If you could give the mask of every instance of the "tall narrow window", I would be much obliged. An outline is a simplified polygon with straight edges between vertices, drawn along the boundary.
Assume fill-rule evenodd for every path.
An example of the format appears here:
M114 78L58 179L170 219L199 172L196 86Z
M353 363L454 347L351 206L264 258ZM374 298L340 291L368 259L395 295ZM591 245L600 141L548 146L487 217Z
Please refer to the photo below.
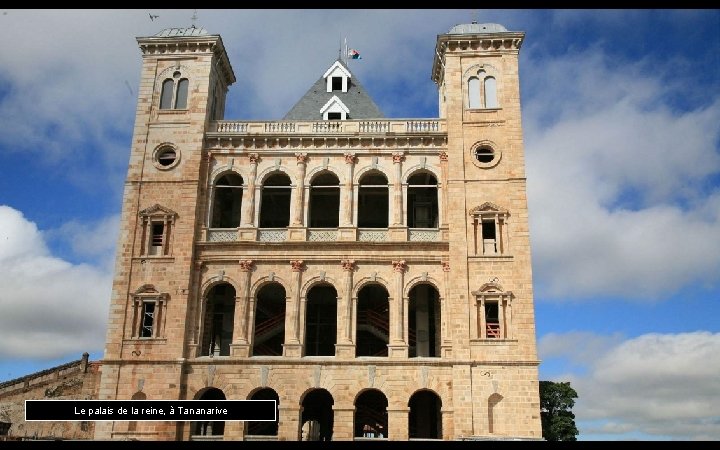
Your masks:
M358 293L356 332L356 356L376 356L381 357L388 356L389 330L389 294L383 286L378 284L365 285Z
M407 212L408 216L407 221L409 228L438 228L438 196L437 179L430 173L426 172L422 172L412 175L408 180L408 208Z
M513 296L512 292L506 292L495 282L485 284L477 291L472 293L476 296L477 314L477 339L512 339L512 300Z
M285 333L286 292L283 286L278 283L271 283L262 287L257 295L255 306L256 310L255 312L253 346L252 356L281 356Z
M335 356L335 351L337 324L337 293L334 287L329 285L314 286L309 292L307 296L305 324L305 356Z
M419 284L411 289L409 296L408 327L409 343L409 357L439 357L441 340L441 312L439 296L437 290L430 284Z
M183 79L179 81L178 86L175 107L175 109L187 109L187 102L189 81L187 79Z
M340 195L339 180L334 174L327 172L315 177L311 184L310 192L309 219L309 226L315 228L337 228L339 223L339 213Z
M262 188L262 192L259 223L259 228L284 228L289 225L290 213L291 185L290 178L286 175L282 173L276 173L267 178Z
M480 80L476 77L470 77L468 81L468 107L471 109L480 108Z
M214 198L211 224L211 228L234 228L238 227L240 223L243 183L242 178L236 174L232 173L223 176L218 179L214 187Z
M139 337L153 337L154 333L153 330L155 318L155 306L156 306L154 301L144 301L142 304L142 319Z
M486 77L484 81L485 101L485 108L498 108L498 103L496 85L496 79L493 77Z
M160 100L160 109L187 109L189 81L187 78L181 78L182 74L178 71L175 71L172 78L168 78L163 81L162 86Z
M151 256L171 256L171 247L170 243L172 235L171 233L176 213L157 204L138 213L142 220L142 239L141 254Z
M160 109L170 109L172 104L173 92L175 83L172 79L168 79L163 82L162 87L161 100L160 105Z
M166 306L169 296L163 293L159 293L152 285L145 285L133 295L134 304L132 322L132 338L157 338L162 337L164 330L163 324Z
M489 202L487 202L482 205L471 210L470 215L472 215L474 235L474 253L477 255L500 255L508 253L507 247L508 243L507 221L509 216L508 212L503 210L496 205Z
M236 300L234 287L227 283L219 283L209 291L205 305L205 311L203 325L202 348L201 347L202 356L228 356L230 353L230 344L232 341L234 325L234 312Z
M164 239L164 223L160 222L153 222L151 227L152 231L151 237L151 241L149 255L158 255L162 254L163 243Z
M381 173L370 173L363 176L360 181L358 200L358 227L365 228L388 228L388 182L386 177Z

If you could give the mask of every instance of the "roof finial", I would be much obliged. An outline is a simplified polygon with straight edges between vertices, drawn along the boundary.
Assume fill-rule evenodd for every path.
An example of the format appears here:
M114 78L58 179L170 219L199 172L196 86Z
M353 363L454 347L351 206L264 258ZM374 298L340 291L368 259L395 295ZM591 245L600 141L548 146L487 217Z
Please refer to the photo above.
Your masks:
M477 24L478 22L478 11L476 8L474 11L473 9L472 20L472 24Z
M197 9L194 9L194 12L192 17L191 18L192 23L191 27L193 28L197 28L196 27L195 23L198 17L197 16Z

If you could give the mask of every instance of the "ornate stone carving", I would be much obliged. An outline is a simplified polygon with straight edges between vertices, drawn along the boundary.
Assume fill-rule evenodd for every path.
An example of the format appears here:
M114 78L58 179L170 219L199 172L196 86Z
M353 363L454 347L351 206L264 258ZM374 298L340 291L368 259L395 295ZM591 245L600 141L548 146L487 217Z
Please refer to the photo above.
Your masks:
M343 270L348 271L353 271L355 268L355 261L353 260L342 260L341 263Z
M302 260L292 260L290 261L291 267L293 272L298 272L303 270L304 261Z
M449 262L442 262L442 267L444 272L449 272L450 270L450 266Z
M344 157L346 164L354 164L355 160L355 154L353 153L346 153L345 152Z
M407 265L405 260L401 260L397 261L392 261L393 269L396 272L403 272L407 269Z
M447 162L448 160L448 156L447 152L443 151L442 150L439 154L439 157L442 162Z
M259 160L259 155L256 153L249 153L248 156L249 160L251 164L256 164Z
M404 159L404 154L402 153L393 153L392 155L393 163L401 163Z
M307 153L295 153L295 154L297 161L298 164L305 164L307 161L308 157Z
M253 267L254 262L251 260L240 260L239 263L241 272L242 271L251 271Z

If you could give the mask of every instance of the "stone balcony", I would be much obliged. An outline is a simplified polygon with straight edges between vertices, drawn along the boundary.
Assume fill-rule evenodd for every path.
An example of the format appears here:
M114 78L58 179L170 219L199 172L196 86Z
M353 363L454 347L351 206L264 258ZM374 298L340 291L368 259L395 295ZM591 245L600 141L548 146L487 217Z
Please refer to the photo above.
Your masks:
M436 119L384 119L382 120L307 121L215 121L211 123L208 133L216 133L224 135L302 135L325 134L367 135L373 135L390 133L395 134L446 133L446 120Z
M336 228L256 228L203 228L203 241L207 243L222 242L228 243L232 242L247 241L274 243L293 241L316 242L324 242L345 241L371 243L394 242L448 242L448 229L444 227L438 228L408 228L404 227L392 228L374 228L370 229L350 227Z

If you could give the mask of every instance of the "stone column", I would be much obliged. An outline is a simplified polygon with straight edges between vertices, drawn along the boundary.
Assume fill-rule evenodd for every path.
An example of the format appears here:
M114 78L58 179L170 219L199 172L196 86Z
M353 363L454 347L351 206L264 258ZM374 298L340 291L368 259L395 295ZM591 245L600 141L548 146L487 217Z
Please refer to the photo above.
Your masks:
M512 296L513 295L509 294L504 296L506 304L505 309L505 325L506 323L505 332L505 339L513 339L512 314Z
M353 178L355 162L355 153L345 153L344 158L347 169L345 182L341 188L341 199L340 204L341 212L340 225L338 231L339 235L337 240L346 241L356 241L356 227L353 223L353 211L354 207L353 192Z
M338 335L336 347L336 357L345 358L355 358L355 345L352 337L353 321L353 304L352 299L353 275L355 268L355 260L342 260L341 265L345 274L344 285L344 291L342 301L338 308L338 315L341 321L338 325Z
M480 302L478 306L479 338L482 339L487 339L487 331L485 315L485 297L486 296L482 295L478 298Z
M450 329L449 324L452 323L452 309L449 302L450 268L449 262L441 262L442 266L444 278L443 298L440 305L441 311L441 357L446 358L452 357L452 337L450 334Z
M387 411L388 415L388 440L397 441L407 441L409 437L409 408L405 407L394 408L388 407Z
M286 406L282 402L279 407L278 441L298 441L300 438L301 417L302 409L300 405L290 405Z
M304 202L304 181L306 173L307 153L295 153L297 161L298 173L296 183L294 205L295 209L291 225L299 227L303 226L304 220L304 210L303 206Z
M246 357L250 356L250 340L248 334L248 308L251 302L250 295L251 276L253 265L253 260L241 260L239 262L241 275L239 280L240 284L240 295L236 296L236 300L234 314L234 321L233 342L231 345L231 356Z
M392 226L400 226L404 225L402 214L402 205L403 201L402 196L402 188L401 184L402 172L402 161L404 160L404 156L402 152L398 153L393 153L392 157L393 159L394 172L393 187L393 217Z
M259 158L256 153L250 153L248 156L250 164L250 171L247 182L247 186L244 190L244 197L242 205L241 223L239 233L239 239L246 241L254 241L256 238L256 229L254 223L255 209L255 203L257 168Z
M300 332L300 315L305 312L301 308L300 294L302 279L302 273L304 261L300 260L290 260L293 277L292 282L292 287L293 291L290 312L286 317L286 337L284 345L284 356L293 357L298 357L302 356L302 345L299 338Z
M332 440L335 441L352 441L354 433L354 424L353 417L355 409L353 405L344 406L340 405L333 405L332 407L334 416Z
M403 152L396 152L392 154L394 170L391 193L392 197L392 215L389 228L389 240L394 241L407 241L407 232L403 218L403 203L402 174L402 162L404 158Z
M403 297L404 277L404 273L407 267L405 260L392 261L394 275L394 293L390 308L390 334L389 338L390 342L388 346L390 358L407 358L408 354L408 346L405 340L405 325L407 322L405 315L405 302Z
M441 204L439 210L441 216L440 218L441 240L446 241L449 239L448 211L448 181L449 177L448 160L448 156L447 152L443 150L439 154L441 174L440 172L441 179L439 183L441 190L440 200Z

